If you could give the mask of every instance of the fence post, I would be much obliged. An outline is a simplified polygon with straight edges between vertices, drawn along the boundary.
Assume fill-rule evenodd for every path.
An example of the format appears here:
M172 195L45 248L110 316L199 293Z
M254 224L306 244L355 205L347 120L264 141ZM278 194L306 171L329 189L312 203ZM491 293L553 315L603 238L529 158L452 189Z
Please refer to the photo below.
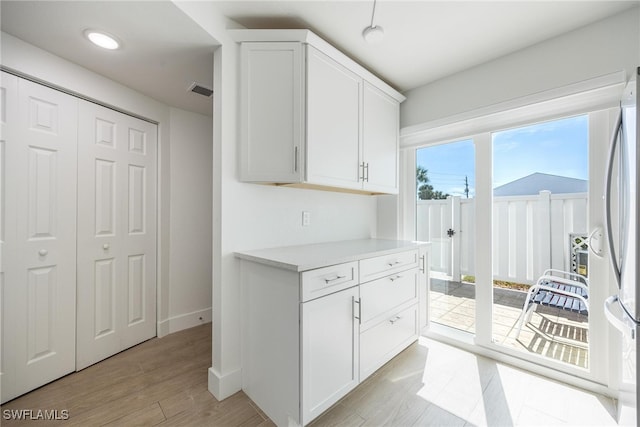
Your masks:
M543 190L539 192L538 205L539 206L538 213L539 236L538 237L538 271L534 271L534 277L539 277L543 271L551 267L551 192L547 190Z
M457 282L461 282L460 263L460 254L461 250L460 246L461 240L460 232L461 220L461 196L454 196L449 198L451 205L451 211L452 219L451 217L452 228L455 232L451 238L451 267L452 281Z

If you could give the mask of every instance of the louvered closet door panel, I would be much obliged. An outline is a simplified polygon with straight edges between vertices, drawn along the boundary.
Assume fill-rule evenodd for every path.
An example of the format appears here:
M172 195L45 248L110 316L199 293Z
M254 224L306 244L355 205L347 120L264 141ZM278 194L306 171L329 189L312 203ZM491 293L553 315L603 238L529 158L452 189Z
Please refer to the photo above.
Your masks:
M157 129L156 125L83 101L80 108L79 149L79 169L78 238L78 339L77 369L83 368L156 335L156 163Z
M0 146L6 183L3 187L3 227L6 231L3 252L11 254L9 260L3 261L5 275L2 292L3 314L3 356L4 374L15 375L14 387L2 388L3 401L47 383L75 369L76 196L77 100L70 96L22 79L17 79L18 96L15 102L5 95L3 102L3 116L7 118L2 130L8 129L7 138ZM17 102L17 115L11 115Z

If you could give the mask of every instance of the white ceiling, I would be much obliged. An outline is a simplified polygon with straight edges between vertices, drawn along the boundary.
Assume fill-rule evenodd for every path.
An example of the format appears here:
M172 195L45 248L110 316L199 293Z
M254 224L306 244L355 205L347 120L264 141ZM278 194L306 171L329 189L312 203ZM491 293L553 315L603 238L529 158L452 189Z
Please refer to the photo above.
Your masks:
M246 1L214 1L222 13L248 28L309 28L400 90L406 91L602 19L638 5L640 1L431 1L378 0L374 23L385 28L385 38L380 44L367 44L361 37L362 30L370 23L373 1ZM168 1L40 1L1 1L1 30L139 91L169 105L211 115L211 100L185 91L192 81L212 87L213 47L210 37ZM109 31L124 40L124 48L114 52L98 51L82 38L82 31L89 27Z
M2 0L0 4L1 30L5 32L136 90L168 105L208 115L212 115L212 99L187 91L190 84L195 81L209 88L213 87L213 55L214 47L210 36L170 2L164 1L10 1ZM95 47L83 37L83 31L88 28L104 30L115 35L123 42L123 47L115 51L107 51Z
M367 44L362 37L362 30L370 24L373 0L351 1L300 1L216 1L222 13L249 28L309 28L368 68L401 91L417 87L591 23L638 5L637 1L492 1L432 1L377 0L374 24L384 27L385 37L379 44Z

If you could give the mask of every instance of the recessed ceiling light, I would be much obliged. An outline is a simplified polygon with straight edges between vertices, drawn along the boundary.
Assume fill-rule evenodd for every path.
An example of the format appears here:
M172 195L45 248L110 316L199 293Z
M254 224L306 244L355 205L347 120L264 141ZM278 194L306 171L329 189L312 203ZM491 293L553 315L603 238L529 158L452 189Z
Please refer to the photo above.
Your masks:
M114 50L120 48L120 42L114 36L102 31L92 30L84 30L85 37L94 44L102 48L110 50Z

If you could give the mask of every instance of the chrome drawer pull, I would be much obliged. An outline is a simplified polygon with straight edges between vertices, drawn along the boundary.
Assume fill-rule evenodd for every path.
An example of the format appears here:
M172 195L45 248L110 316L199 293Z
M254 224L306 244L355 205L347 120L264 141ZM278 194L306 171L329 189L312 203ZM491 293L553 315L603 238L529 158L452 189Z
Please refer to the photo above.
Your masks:
M393 281L392 282L401 278L403 277L401 275L397 275L393 277L389 277L389 280Z
M392 325L396 322L401 319L401 316L395 316L394 318L389 320L389 321Z
M401 264L401 261L392 261L394 262L389 262L388 265L390 267L392 267L398 264Z
M337 280L346 278L346 276L342 276L338 275L337 276L329 279L330 278L326 278L324 279L326 283L327 284L328 284L332 282Z

